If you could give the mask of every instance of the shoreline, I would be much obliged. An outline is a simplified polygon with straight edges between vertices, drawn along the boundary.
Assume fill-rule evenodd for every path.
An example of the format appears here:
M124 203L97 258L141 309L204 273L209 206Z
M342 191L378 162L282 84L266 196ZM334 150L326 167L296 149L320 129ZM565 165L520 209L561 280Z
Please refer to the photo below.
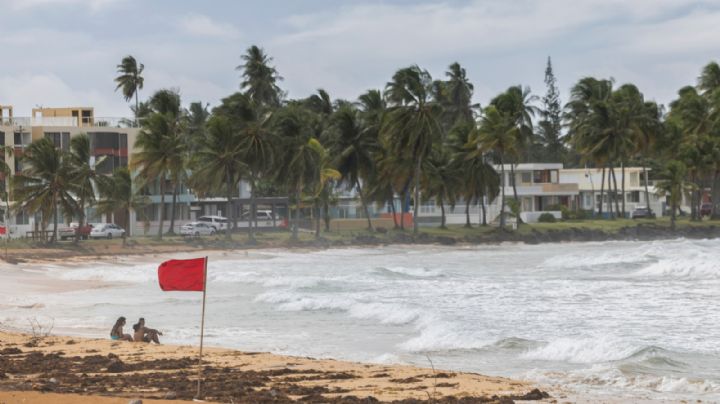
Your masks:
M288 356L211 347L204 349L203 361L205 378L203 390L209 402L293 402L297 401L350 403L382 401L425 402L488 402L511 403L517 400L546 400L550 397L528 382L476 374L402 365L386 365ZM197 347L184 345L154 345L114 341L105 339L53 336L35 338L31 335L0 331L0 402L55 402L55 393L68 397L68 402L95 402L98 396L120 397L124 399L161 400L170 403L192 400L197 384Z
M449 235L424 232L414 236L411 231L378 232L374 233L364 232L346 234L339 238L311 237L294 242L284 239L262 241L252 243L242 240L244 234L236 233L231 243L221 239L180 240L170 239L164 242L148 238L128 239L128 246L123 246L121 240L101 240L82 243L76 246L70 243L21 247L10 247L6 261L0 247L0 259L10 264L25 263L50 263L60 261L71 263L89 258L100 260L120 256L125 257L197 252L226 253L238 253L262 250L282 249L315 251L334 248L341 248L414 245L454 246L459 247L493 245L505 243L518 243L532 245L548 243L571 243L617 241L649 241L681 239L707 239L720 238L720 225L711 224L683 226L674 231L665 226L650 222L615 228L610 231L603 229L584 227L578 223L562 223L568 225L556 228L539 228L529 225L523 225L523 231L505 231L495 228L475 233L457 231ZM285 237L290 237L285 233L274 233Z

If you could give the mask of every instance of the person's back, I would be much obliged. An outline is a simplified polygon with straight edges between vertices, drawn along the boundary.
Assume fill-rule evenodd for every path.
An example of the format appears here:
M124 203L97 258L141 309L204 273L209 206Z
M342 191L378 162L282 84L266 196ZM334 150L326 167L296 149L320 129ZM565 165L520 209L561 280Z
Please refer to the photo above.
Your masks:
M122 329L126 322L125 317L119 317L115 324L111 330L110 335L111 339L116 340L120 340L133 341L132 337L128 334L124 334Z

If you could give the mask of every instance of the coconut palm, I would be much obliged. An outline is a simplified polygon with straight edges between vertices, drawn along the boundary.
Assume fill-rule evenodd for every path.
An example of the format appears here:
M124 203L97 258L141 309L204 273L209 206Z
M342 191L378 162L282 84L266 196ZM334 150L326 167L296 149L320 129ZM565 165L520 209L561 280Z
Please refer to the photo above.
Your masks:
M144 120L143 128L139 133L135 142L135 149L139 150L132 157L131 169L137 169L140 176L147 181L158 181L160 194L160 212L158 237L162 238L164 227L166 182L169 176L174 194L180 176L183 170L186 153L186 144L182 141L178 126L178 119L170 113L154 112Z
M135 123L137 127L139 117L138 112L140 110L138 94L140 89L142 89L144 84L144 79L142 75L145 66L141 63L138 63L134 57L130 55L123 58L120 64L117 65L117 71L120 75L113 80L117 83L115 91L120 89L126 102L135 97L135 111L136 119Z
M506 179L504 166L507 156L516 153L517 141L518 138L517 133L518 129L513 118L504 114L497 109L494 105L490 105L484 111L477 134L471 142L471 147L475 147L475 153L478 154L487 151L491 153L496 162L500 167L501 185L500 183L501 197L500 228L504 229L506 221L505 208L506 203L505 196Z
M373 127L368 128L364 127L360 112L350 105L344 105L332 117L332 130L335 134L332 138L331 150L335 158L335 164L341 175L340 180L350 189L354 188L358 193L368 224L368 230L374 231L366 199L361 181L366 183L373 173L375 163L373 157L379 147L377 140L377 135Z
M193 157L193 173L191 179L191 183L195 189L202 193L206 193L216 190L223 190L227 203L228 218L230 223L234 222L235 210L232 205L232 199L237 193L237 187L243 173L247 172L247 166L241 159L243 155L242 139L238 136L236 128L230 119L222 115L215 115L207 122L207 133L200 144L200 148ZM231 232L228 228L225 234L226 241L231 239Z
M277 111L274 120L274 129L280 138L283 146L275 172L277 181L285 185L294 199L295 205L295 216L292 222L292 240L298 240L300 207L302 203L302 193L305 189L313 184L317 176L316 169L318 162L317 146L317 139L313 137L312 118L311 113L298 104L292 104Z
M123 226L126 230L126 234L128 237L132 236L131 213L142 211L149 201L147 197L139 194L137 186L133 186L134 184L130 170L126 167L120 167L115 169L111 176L101 176L96 179L98 191L100 197L97 202L97 209L99 213L111 214L118 211L124 212L125 222ZM126 237L123 237L123 245L126 241Z
M241 56L243 63L235 68L242 72L242 81L240 87L257 105L274 108L279 107L283 97L283 91L278 87L277 82L284 80L278 73L275 67L271 65L273 58L266 55L263 49L253 45L247 49L246 53Z
M25 164L23 175L13 177L14 195L19 204L17 210L25 210L31 213L41 212L43 219L43 228L46 228L48 218L52 217L54 225L52 241L57 241L58 231L59 208L65 214L70 214L79 210L73 194L73 168L66 153L56 147L52 141L46 138L42 138L32 143L26 150L22 158Z
M423 161L427 158L433 146L439 139L442 131L440 123L441 106L432 99L432 79L429 73L415 66L398 70L393 77L393 81L387 84L387 91L388 99L392 104L381 129L382 136L386 138L394 153L405 156L414 163L413 179L414 183L414 210L413 231L416 235L419 231L418 220L420 200L420 187Z
M341 178L341 173L333 168L332 158L326 149L314 138L309 141L308 146L316 153L316 163L314 169L314 181L312 198L314 201L317 214L316 219L316 230L315 234L316 238L320 238L320 220L321 216L319 213L321 205L328 198L332 188L331 184Z
M446 214L445 203L447 202L451 208L454 208L462 183L462 179L457 169L457 165L453 164L449 150L443 148L437 147L430 155L426 161L425 168L425 172L423 189L428 193L424 196L429 199L434 198L436 203L440 205L441 211L441 221L440 228L446 229Z
M687 169L682 162L676 160L672 160L667 163L661 177L664 178L655 185L659 195L668 197L671 208L671 229L675 231L676 225L676 212L682 200L683 195L691 191L694 187L686 181Z
M91 154L90 139L86 133L72 138L70 142L70 152L68 157L72 168L72 179L73 191L79 204L78 217L78 230L84 226L86 218L85 209L86 205L92 205L95 201L95 185L98 179L101 175L97 173L96 168L102 162L103 158L98 159L93 166L90 163ZM75 242L79 242L79 237L75 237Z

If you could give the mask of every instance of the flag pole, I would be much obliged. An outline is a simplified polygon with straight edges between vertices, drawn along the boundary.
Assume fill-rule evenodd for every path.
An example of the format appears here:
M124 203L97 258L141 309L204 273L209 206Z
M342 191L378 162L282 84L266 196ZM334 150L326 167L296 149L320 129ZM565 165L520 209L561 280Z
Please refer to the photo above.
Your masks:
M197 396L197 400L202 398L201 392L202 372L203 374L202 363L203 342L204 334L204 329L205 307L206 298L207 280L207 264L208 258L206 255L204 264L203 281L203 287L202 310L201 326L200 345L198 363L198 373Z

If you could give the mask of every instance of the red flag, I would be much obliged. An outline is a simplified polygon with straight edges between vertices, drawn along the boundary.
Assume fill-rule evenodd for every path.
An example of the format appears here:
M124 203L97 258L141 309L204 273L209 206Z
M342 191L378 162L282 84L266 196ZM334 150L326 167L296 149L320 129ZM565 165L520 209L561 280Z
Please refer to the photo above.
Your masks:
M5 226L0 225L0 235L5 235L7 232L7 230Z
M195 258L197 259L175 260L164 261L158 268L158 277L160 288L164 291L204 291L205 287L205 278L206 258Z

